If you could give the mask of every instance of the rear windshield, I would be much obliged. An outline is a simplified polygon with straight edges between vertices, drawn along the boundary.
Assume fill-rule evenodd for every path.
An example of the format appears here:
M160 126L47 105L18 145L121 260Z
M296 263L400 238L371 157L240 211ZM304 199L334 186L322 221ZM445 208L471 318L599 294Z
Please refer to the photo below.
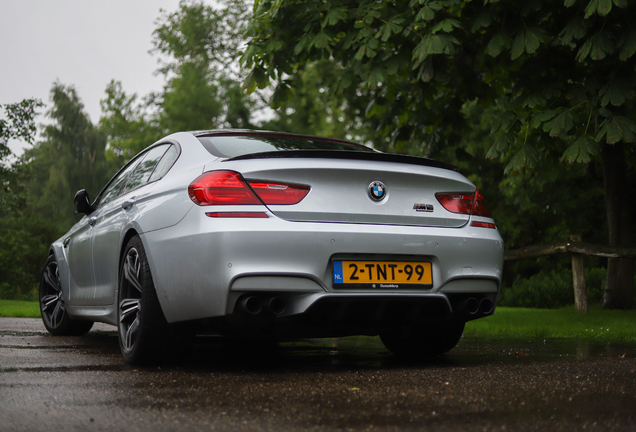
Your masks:
M290 136L272 135L258 135L252 136L247 135L243 136L219 136L197 137L203 145L213 156L224 158L232 158L252 154L269 152L299 150L343 150L354 151L373 152L372 149L358 144L334 141L322 138L303 138Z

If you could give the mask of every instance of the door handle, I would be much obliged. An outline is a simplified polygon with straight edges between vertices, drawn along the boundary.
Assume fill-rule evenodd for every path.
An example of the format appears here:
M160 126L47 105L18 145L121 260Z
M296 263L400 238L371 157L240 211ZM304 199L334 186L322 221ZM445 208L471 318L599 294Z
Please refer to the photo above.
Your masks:
M134 197L132 198L128 199L122 203L122 208L125 210L131 209L134 204Z
M95 217L91 217L90 219L89 217L88 224L92 227L96 224L97 220L97 218Z

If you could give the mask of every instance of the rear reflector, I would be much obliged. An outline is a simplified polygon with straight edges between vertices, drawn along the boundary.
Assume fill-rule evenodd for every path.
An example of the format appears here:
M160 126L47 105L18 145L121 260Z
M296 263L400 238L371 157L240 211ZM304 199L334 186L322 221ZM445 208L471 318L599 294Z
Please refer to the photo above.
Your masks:
M267 214L263 212L206 212L206 216L214 218L268 218Z
M480 227L487 228L496 229L496 225L492 223L481 222L473 221L471 224L471 226L476 227Z

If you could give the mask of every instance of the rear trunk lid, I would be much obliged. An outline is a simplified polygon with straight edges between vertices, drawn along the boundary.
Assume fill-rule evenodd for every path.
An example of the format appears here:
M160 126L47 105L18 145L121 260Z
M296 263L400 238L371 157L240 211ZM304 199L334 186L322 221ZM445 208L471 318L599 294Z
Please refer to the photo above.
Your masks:
M271 182L273 186L280 183L305 185L310 187L310 191L302 201L293 205L268 205L269 210L278 217L289 221L444 227L455 228L466 225L469 215L452 213L443 208L435 197L435 193L460 192L474 193L476 187L462 175L442 164L433 161L422 164L426 159L376 153L284 151L267 156L256 154L226 160L221 164L224 169L239 171L247 181L260 181ZM220 164L214 164L217 170Z

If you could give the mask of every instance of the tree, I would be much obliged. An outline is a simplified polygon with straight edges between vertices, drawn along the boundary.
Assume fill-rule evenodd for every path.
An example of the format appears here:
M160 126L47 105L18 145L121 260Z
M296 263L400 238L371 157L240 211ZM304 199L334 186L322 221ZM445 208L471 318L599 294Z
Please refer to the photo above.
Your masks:
M0 298L31 300L36 298L36 288L40 267L46 254L46 242L51 236L51 230L46 219L37 214L29 213L27 205L27 196L24 184L28 171L25 166L11 159L13 155L7 143L11 139L21 140L27 143L34 143L36 129L35 120L42 103L35 99L26 99L19 103L2 105L0 107L6 114L6 119L0 119L0 237L2 241L0 248Z
M45 139L24 152L23 161L31 167L31 178L27 185L30 200L34 210L42 213L55 222L60 234L68 230L80 218L75 213L73 198L78 189L86 189L93 198L98 194L112 173L108 168L105 158L106 136L92 124L88 116L83 110L83 105L73 87L55 83L51 91L51 100L54 106L47 112L53 123L45 126L41 136Z
M251 38L241 62L251 70L244 85L248 90L283 85L308 63L328 59L342 66L342 74L330 93L338 95L352 90L369 98L366 119L389 150L403 152L414 147L429 155L443 148L460 146L475 124L461 112L467 103L475 103L483 115L496 113L490 126L488 157L505 162L505 174L513 175L555 166L544 161L558 159L569 164L599 162L603 169L609 245L626 246L634 244L634 172L636 168L636 119L634 114L636 31L630 26L636 16L636 5L625 0L566 0L562 2L535 0L520 3L508 1L469 2L458 0L395 0L386 2L343 0L286 0L282 1L257 1L248 34ZM634 260L609 260L604 306L610 308L633 307L633 288Z
M347 139L362 142L373 142L373 136L363 122L368 99L354 94L347 97L332 94L328 91L335 83L343 70L337 63L329 60L323 60L304 65L298 72L278 86L273 95L272 102L277 108L273 119L263 123L262 127L266 129Z
M157 72L165 78L164 90L149 95L140 100L137 95L126 95L121 83L112 81L106 89L107 97L102 102L103 117L100 121L101 128L108 134L110 158L117 155L124 159L128 159L161 136L177 131L211 129L222 127L253 128L253 112L259 108L259 101L244 94L241 90L242 79L237 60L240 47L247 23L247 7L244 1L226 0L219 9L196 1L181 0L177 11L169 13L164 10L156 22L157 26L153 34L153 53L160 56L160 67Z
M37 109L43 106L42 102L36 99L26 99L19 103L0 105L0 109L4 111L6 115L7 119L0 119L0 216L5 216L7 212L11 212L20 207L23 203L23 195L15 192L18 186L16 183L16 172L14 168L11 164L10 158L14 156L7 142L13 139L23 140L31 144L34 139L36 130L35 119L38 114Z
M101 101L102 116L99 123L99 128L108 138L108 144L106 152L106 159L117 166L123 166L125 161L129 160L137 153L156 140L162 132L154 113L149 112L147 102L139 101L137 94L127 95L123 89L121 82L111 80L106 89L106 98Z

